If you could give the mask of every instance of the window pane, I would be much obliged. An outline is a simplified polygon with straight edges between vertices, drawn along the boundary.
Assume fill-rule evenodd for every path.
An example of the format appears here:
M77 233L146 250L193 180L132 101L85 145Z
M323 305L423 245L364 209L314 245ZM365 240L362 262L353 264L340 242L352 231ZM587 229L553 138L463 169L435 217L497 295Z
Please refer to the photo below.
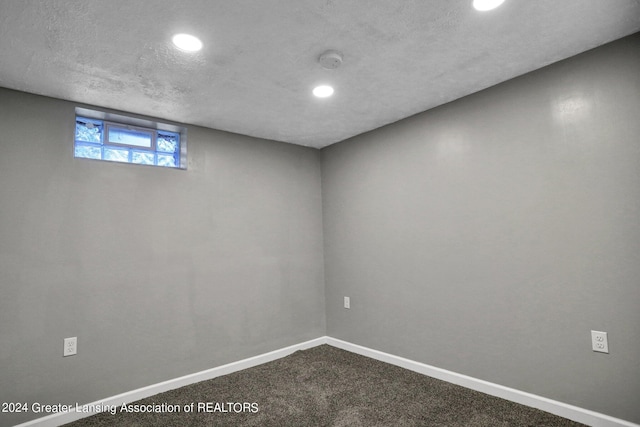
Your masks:
M154 165L155 163L155 154L151 152L145 152L133 151L132 154L132 163L150 165Z
M95 159L101 159L102 155L102 150L100 146L80 144L76 142L74 156L77 157Z
M104 160L123 162L128 162L128 158L129 150L125 149L109 147L104 147Z
M108 129L108 142L113 143L134 146L152 148L153 136L152 132L146 132L139 130L132 130L110 126Z
M174 134L170 134L158 133L157 147L157 151L172 153L176 153L178 146L178 136Z
M88 111L82 115L75 115L74 152L74 157L104 160L128 163L158 166L176 168L180 168L181 144L183 135L179 132L157 129L166 125L146 121L138 123L135 119L124 118L124 122L110 121L112 119L122 119L119 116L100 118L99 112ZM186 137L182 149L186 151ZM146 127L151 123L151 127Z
M157 158L157 165L159 166L176 167L176 163L175 159L173 155L169 155L158 153Z
M75 138L77 141L81 141L97 143L101 143L102 126L102 122L95 120L88 119L80 117L76 117L76 129Z

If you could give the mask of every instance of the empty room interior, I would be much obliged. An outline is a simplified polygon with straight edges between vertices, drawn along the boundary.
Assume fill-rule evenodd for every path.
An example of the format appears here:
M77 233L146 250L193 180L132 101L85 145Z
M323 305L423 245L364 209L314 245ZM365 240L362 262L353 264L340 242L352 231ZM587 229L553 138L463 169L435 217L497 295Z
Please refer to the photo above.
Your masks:
M339 2L328 0L287 0L275 2L0 0L0 403L0 425L57 425L78 419L75 413L41 408L51 405L115 401L113 396L143 397L142 391L195 374L254 358L259 363L323 344L412 368L491 394L536 407L592 426L640 425L640 2L636 0L501 1L493 10L467 1ZM196 45L179 46L179 34Z

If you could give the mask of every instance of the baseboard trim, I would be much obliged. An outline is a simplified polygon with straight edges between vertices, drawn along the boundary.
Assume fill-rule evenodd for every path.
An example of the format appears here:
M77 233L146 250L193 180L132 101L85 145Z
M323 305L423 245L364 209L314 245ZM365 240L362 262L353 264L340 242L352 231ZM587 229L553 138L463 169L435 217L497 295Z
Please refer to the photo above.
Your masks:
M578 422L594 427L640 427L640 425L593 411L500 385L425 364L334 338L326 337L326 344L368 357L451 383L541 410Z
M297 351L311 348L327 343L326 336L315 339L231 363L203 371L162 382L87 404L93 407L100 407L127 404L161 393L199 382L211 379L256 366L285 357ZM81 419L96 414L78 412L72 410L68 412L62 412L39 418L20 424L14 427L55 427Z
M494 396L535 408L594 427L640 427L640 425L603 414L543 397L468 376L432 366L327 336L324 336L301 343L203 371L159 383L87 404L95 407L128 404L164 392L263 364L284 357L297 351L311 348L325 344L397 366L422 374ZM73 411L53 414L21 424L15 427L55 427L93 415L95 413L82 413Z

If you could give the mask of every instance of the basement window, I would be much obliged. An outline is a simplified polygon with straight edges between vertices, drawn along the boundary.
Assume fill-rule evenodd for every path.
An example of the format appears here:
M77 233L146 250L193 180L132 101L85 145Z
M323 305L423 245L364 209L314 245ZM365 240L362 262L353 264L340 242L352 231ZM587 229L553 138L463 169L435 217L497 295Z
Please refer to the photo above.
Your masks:
M76 108L75 128L74 157L154 166L186 169L186 141L184 129L176 126L162 124L140 119Z

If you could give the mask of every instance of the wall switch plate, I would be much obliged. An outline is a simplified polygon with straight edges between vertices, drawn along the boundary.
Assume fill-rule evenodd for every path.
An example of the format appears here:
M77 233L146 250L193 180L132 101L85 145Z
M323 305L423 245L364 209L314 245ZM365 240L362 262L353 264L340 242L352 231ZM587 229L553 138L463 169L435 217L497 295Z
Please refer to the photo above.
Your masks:
M73 337L69 338L65 338L64 341L64 346L63 355L64 357L69 356L76 355L77 353L77 337Z
M592 343L592 347L593 351L598 352L609 353L608 344L607 332L595 331L591 330Z
M346 309L350 309L350 297L346 297L345 295L344 300L344 308Z

